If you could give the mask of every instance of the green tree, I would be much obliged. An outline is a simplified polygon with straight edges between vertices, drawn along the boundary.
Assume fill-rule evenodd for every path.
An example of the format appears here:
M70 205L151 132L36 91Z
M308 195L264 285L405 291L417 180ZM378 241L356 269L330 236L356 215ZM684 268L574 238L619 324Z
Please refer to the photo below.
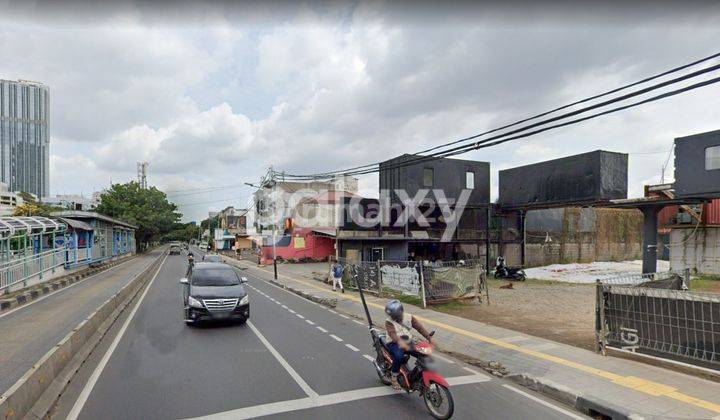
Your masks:
M173 230L165 234L162 238L162 242L181 241L188 242L192 239L197 239L199 235L200 231L200 227L195 225L191 223L176 223L173 228Z
M109 190L101 195L99 204L95 210L99 213L137 225L138 229L135 234L137 243L146 244L152 241L158 240L164 235L172 231L182 215L178 212L175 204L168 201L166 194L154 187L145 189L141 188L138 183L133 181L125 184L113 184Z

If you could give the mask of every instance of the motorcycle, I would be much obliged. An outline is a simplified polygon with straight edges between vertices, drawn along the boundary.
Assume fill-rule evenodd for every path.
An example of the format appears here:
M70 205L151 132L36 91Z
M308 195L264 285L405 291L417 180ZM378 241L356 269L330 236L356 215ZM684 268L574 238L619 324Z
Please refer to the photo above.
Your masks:
M418 391L424 402L427 409L434 418L443 420L452 417L454 410L454 403L448 382L439 374L432 369L432 354L434 347L431 343L420 341L410 341L410 351L406 352L398 377L398 383L407 393ZM376 358L372 362L378 376L384 385L391 385L391 368L393 360L391 354L387 348L387 340L386 335L376 328L373 324L363 291L364 287L362 279L354 270L351 275L358 286L358 290L371 334L372 344L376 352ZM407 365L411 355L416 358L415 365L411 371ZM434 335L435 331L431 331L430 336Z
M410 349L406 354L402 362L402 366L398 375L398 384L408 393L417 391L422 398L429 413L436 419L449 419L454 413L454 401L447 382L443 377L432 369L432 354L434 346L430 342L412 340L410 344ZM374 348L376 352L376 358L373 363L378 376L383 384L391 385L391 368L393 361L391 353L387 349L386 335L381 333L378 329L373 327L371 333ZM411 356L415 357L415 366L410 370L407 365ZM434 331L429 334L434 335Z
M523 269L518 267L509 267L505 265L505 261L503 257L498 257L495 269L494 277L497 279L506 279L520 281L526 281L526 275Z

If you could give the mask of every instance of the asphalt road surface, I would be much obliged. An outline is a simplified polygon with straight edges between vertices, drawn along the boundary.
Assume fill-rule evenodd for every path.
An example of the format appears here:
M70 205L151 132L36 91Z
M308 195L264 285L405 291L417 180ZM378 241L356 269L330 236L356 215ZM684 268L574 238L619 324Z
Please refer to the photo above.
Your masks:
M27 304L0 314L0 394L8 389L44 355L84 319L100 306L103 302L122 288L129 280L142 271L161 254L156 250L149 253L119 264L107 270L84 279L70 286L34 300Z
M54 414L54 418L107 419L165 419L206 417L216 419L264 418L347 419L388 418L401 419L430 418L419 395L393 391L380 383L369 360L373 354L367 326L361 322L309 301L251 276L246 286L250 296L250 321L245 324L227 324L187 327L183 321L178 280L186 270L185 256L168 256L148 288L115 324L113 329L68 387ZM441 356L437 370L450 381L456 407L454 419L577 419L585 417L552 401L498 378L491 377L461 362Z

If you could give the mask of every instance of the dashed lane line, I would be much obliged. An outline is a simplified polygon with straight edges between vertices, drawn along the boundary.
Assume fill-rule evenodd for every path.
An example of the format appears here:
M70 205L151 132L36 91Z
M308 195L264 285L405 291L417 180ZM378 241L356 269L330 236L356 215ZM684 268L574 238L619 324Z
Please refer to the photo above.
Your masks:
M333 334L330 334L330 337L339 342L343 342L344 340L341 338Z
M446 357L436 354L434 354L433 357L443 361L449 364L454 364L456 363L452 360Z
M375 360L372 356L365 354L364 353L363 357L372 362Z
M325 333L326 333L329 331L320 326L315 327L322 332Z
M359 349L348 343L346 343L345 346L354 352L358 352L359 350Z
M306 322L311 325L315 325L316 324L312 321L308 319L306 319Z

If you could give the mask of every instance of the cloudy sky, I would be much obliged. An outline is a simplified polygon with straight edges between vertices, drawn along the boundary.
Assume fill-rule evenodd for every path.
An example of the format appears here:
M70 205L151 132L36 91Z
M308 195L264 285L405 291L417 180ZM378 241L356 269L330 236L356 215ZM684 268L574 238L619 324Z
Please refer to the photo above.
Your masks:
M651 8L643 4L606 6L587 9L537 2L507 6L450 4L444 8L380 2L332 2L239 4L207 3L113 3L108 5L0 0L0 78L39 80L51 88L51 193L86 193L135 178L136 161L150 161L149 182L168 192L189 221L231 204L243 208L253 190L242 183L256 182L269 165L290 172L318 172L369 163L470 135L627 83L720 51L720 8L702 3ZM640 196L643 184L660 182L661 169L676 136L720 128L720 87L716 85L632 110L461 156L491 162L494 198L499 169L602 148L630 154L630 194ZM361 190L370 196L377 187L377 174L361 178ZM225 186L209 193L201 188Z

